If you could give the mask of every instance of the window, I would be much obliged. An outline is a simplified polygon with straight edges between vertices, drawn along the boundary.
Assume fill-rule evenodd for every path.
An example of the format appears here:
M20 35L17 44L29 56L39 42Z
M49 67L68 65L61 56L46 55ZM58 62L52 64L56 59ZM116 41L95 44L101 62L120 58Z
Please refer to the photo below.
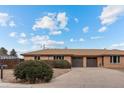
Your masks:
M54 57L50 55L48 56L48 60L49 60Z
M36 56L35 55L34 60L40 60L40 56Z
M120 62L120 56L110 56L110 63L115 64L121 63Z
M40 60L40 56L39 55L37 59Z
M64 60L64 56L54 56L54 60Z
M35 55L34 60L37 60L37 56L36 57Z

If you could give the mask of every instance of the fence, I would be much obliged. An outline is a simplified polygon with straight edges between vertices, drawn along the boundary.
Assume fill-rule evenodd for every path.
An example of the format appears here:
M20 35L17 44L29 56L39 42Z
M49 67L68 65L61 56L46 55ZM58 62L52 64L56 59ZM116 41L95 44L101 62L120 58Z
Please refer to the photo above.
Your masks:
M6 65L8 66L5 68L10 69L16 68L15 67L20 61L20 59L16 57L10 56L0 56L0 65Z

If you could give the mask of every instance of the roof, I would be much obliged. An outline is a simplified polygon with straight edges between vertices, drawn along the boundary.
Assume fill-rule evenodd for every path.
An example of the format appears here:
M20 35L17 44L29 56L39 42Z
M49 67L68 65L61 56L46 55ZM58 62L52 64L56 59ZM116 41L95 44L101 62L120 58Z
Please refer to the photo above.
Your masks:
M41 50L25 53L21 55L25 56L29 56L33 55L31 56L36 55L71 55L84 56L85 55L86 56L90 56L90 55L94 56L103 55L124 55L124 50L118 50L112 49L114 50L100 49L43 49L45 50Z

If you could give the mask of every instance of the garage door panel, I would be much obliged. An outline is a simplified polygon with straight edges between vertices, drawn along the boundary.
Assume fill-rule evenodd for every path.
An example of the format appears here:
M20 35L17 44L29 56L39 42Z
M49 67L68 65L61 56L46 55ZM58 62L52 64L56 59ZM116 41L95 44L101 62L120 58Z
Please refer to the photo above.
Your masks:
M72 57L72 67L83 67L83 58L81 57Z
M97 59L95 58L87 58L87 67L97 67Z

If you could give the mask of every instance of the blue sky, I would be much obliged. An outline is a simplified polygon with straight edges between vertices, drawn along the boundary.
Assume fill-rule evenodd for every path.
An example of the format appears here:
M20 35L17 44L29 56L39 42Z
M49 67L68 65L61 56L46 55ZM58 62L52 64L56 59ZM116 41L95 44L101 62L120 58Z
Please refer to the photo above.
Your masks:
M17 50L20 53L35 50L42 49L43 44L44 45L48 48L66 48L64 47L73 48L98 48L119 49L124 49L124 28L123 30L124 24L124 6L88 6L84 5L80 6L34 6L29 5L31 6L0 6L0 47L4 47L10 50L13 48Z

